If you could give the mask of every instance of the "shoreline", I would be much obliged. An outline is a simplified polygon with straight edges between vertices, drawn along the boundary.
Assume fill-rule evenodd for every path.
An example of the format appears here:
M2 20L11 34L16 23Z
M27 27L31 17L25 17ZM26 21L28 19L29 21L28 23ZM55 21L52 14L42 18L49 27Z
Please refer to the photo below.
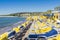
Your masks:
M0 16L0 18L3 17L12 17L10 18L15 17L19 17L19 16ZM20 17L24 18L25 18L27 17L20 16Z
M0 16L1 17L19 17L17 16Z
M20 21L16 23L15 23L10 26L7 26L3 28L0 28L1 30L0 31L0 35L6 32L12 31L11 30L19 25L20 25L26 21Z

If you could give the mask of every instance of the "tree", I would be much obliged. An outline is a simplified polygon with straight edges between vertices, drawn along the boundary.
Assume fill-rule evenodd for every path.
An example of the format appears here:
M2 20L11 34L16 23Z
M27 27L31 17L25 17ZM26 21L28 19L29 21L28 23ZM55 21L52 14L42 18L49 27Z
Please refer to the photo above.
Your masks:
M47 14L51 14L52 10L47 10Z
M55 7L54 10L59 11L60 11L60 5L59 7Z

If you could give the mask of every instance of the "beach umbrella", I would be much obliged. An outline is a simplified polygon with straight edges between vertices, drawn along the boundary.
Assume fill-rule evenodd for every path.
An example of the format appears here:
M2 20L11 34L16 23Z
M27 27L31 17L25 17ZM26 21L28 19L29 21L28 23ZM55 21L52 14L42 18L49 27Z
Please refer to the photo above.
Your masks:
M24 27L26 27L26 24L24 23L21 25Z
M58 35L54 38L57 40L60 40L60 34L56 34Z
M20 32L20 28L16 27L12 29L17 33Z
M40 31L42 34L48 32L52 30L52 28L51 27L47 27L45 28L41 28Z
M33 16L33 20L38 20L38 16Z
M29 21L27 21L24 23L28 25L29 23Z
M28 21L32 20L32 17L30 16L25 19Z
M3 33L0 37L0 40L8 40L8 32Z
M39 30L35 30L36 35L37 34L40 34L40 31Z

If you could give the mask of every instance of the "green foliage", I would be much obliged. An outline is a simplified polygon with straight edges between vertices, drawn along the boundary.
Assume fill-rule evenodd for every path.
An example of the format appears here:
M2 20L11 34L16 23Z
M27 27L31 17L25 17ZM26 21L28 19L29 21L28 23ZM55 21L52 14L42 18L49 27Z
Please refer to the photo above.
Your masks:
M55 6L54 10L59 11L60 11L60 6L56 7Z

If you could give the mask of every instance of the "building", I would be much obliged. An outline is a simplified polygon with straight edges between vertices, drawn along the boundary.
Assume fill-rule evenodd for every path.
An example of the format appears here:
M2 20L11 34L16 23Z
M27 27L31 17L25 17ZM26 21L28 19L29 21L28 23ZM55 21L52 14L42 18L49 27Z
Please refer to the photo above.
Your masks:
M53 10L52 12L56 18L58 18L60 21L60 9L59 11Z

